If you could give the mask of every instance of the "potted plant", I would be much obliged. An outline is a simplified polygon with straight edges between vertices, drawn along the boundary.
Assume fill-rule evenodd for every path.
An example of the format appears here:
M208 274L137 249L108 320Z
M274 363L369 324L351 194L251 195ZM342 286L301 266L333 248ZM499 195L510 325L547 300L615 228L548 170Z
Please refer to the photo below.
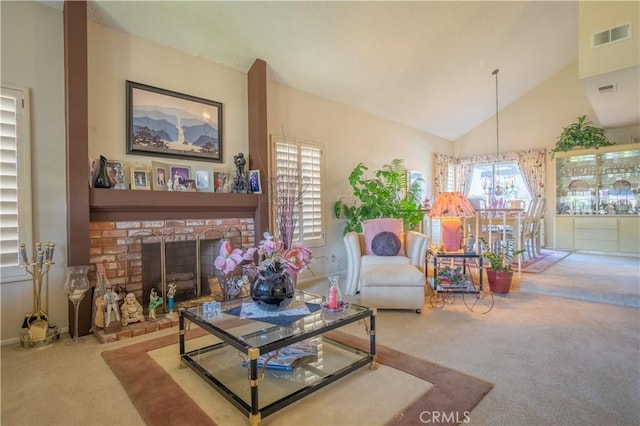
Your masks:
M592 122L586 120L586 115L578 117L577 122L571 124L563 129L556 143L556 147L550 151L552 160L556 152L566 152L576 147L587 148L593 148L597 149L602 146L615 145L607 139L602 128L592 126Z
M524 252L526 250L514 250L514 242L512 238L508 238L505 240L501 240L495 243L492 249L483 238L480 238L482 245L487 248L482 252L482 256L489 261L490 267L487 271L487 275L491 292L501 294L505 294L509 293L513 275L511 268L512 261L515 256Z
M391 163L374 172L375 178L368 178L364 173L369 169L360 162L349 175L349 183L353 190L354 201L350 204L345 203L342 198L335 203L334 208L335 218L344 216L347 220L344 231L344 235L351 231L362 232L362 222L367 219L386 218L403 218L404 228L412 230L423 220L422 205L422 196L421 185L422 179L418 179L408 186L407 181L407 172L402 160L394 159Z
M470 279L467 275L463 273L461 266L452 267L447 265L437 271L437 282L442 288L453 287L466 287L470 285L473 285Z

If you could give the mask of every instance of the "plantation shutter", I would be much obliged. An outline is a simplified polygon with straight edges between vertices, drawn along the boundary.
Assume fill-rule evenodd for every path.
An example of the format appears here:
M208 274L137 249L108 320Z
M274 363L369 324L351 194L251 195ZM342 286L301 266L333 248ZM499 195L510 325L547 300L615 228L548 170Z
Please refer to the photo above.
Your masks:
M295 184L296 191L301 194L295 210L295 226L293 240L303 243L307 246L318 246L324 244L324 220L322 208L322 148L318 145L306 142L278 137L272 137L273 144L272 149L274 154L272 174Z
M0 252L1 278L3 282L26 278L26 272L20 264L19 253L19 243L23 242L30 246L30 189L30 175L27 118L25 112L28 98L26 89L18 90L3 86L0 98Z
M455 165L450 163L449 164L447 170L447 183L446 192L452 192L456 191Z

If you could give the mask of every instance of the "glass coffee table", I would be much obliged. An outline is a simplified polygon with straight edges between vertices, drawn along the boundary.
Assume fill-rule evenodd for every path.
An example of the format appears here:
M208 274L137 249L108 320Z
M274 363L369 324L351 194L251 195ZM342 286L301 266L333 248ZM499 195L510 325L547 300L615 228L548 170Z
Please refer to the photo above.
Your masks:
M293 301L286 310L275 313L267 313L253 309L250 298L223 302L219 313L211 314L206 306L201 305L180 310L179 322L181 363L191 368L230 402L248 416L251 425L259 424L261 419L366 365L375 368L375 322L376 310L353 304L342 312L326 312L321 307L323 297L297 290ZM362 322L370 340L369 353L323 336L327 332L358 321ZM185 342L185 324L192 322L214 336L202 347L186 350L186 345L193 346L192 342ZM291 365L269 365L270 361L281 359L283 355L301 347L312 350Z

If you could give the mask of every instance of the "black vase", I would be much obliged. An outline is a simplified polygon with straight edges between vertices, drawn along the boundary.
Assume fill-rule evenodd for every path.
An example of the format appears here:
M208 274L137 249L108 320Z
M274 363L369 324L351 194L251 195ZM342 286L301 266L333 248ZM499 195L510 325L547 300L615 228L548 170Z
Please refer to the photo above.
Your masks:
M100 156L99 170L96 178L94 182L94 188L112 188L108 177L107 170L107 160L104 156Z
M266 311L274 311L281 310L287 307L293 299L295 291L295 287L290 276L286 273L275 273L263 277L257 276L251 286L250 293L252 299L259 308Z

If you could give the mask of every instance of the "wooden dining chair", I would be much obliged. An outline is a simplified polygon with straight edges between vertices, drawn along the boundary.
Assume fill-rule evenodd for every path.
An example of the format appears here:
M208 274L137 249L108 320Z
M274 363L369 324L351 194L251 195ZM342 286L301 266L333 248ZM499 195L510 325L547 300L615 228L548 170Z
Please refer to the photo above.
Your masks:
M508 200L505 205L506 208L511 209L520 209L524 211L526 208L526 202L523 200Z
M541 254L541 224L544 214L546 206L546 199L544 198L533 199L535 203L530 210L530 212L524 219L522 228L521 239L523 246L526 250L527 256L532 259Z

